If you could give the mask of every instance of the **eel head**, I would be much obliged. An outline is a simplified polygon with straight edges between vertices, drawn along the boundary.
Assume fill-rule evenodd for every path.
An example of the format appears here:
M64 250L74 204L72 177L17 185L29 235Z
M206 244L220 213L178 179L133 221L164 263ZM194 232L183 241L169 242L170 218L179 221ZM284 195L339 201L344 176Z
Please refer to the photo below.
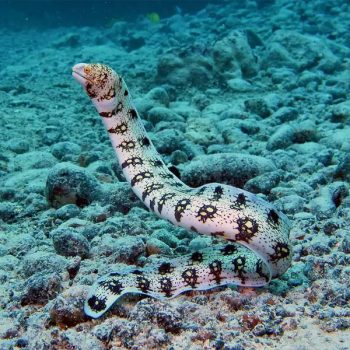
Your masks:
M117 104L117 100L116 96L121 89L117 87L121 82L121 80L113 70L106 65L97 63L96 64L78 63L72 69L72 75L82 86L96 107L99 112L107 113L113 111Z

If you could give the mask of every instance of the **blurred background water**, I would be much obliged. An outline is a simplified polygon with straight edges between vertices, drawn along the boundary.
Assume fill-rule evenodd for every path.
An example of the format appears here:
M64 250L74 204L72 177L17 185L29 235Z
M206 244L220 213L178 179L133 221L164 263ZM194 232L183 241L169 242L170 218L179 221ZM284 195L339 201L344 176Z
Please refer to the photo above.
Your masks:
M196 1L162 0L103 0L99 1L95 0L76 0L72 1L64 0L7 0L2 0L0 3L0 26L13 29L36 28L41 28L76 25L77 26L105 26L114 20L135 20L135 16L143 16L149 13L156 12L162 18L170 16L182 11L190 13L194 13L204 7L209 3L219 3L225 1L217 0L194 0Z

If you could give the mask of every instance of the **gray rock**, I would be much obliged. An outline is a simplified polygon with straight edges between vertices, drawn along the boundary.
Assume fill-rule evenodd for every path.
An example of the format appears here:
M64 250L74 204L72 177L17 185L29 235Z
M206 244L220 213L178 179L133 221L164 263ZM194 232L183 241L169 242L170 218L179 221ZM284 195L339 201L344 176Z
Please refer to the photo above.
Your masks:
M45 145L51 146L52 145L55 143L59 142L60 139L62 135L62 128L61 128L54 126L46 126L44 129L40 130L39 134L41 142Z
M74 286L65 290L60 297L55 299L50 309L50 319L53 323L57 325L69 327L73 327L78 324L87 321L88 319L83 310L83 305L86 297L85 294L86 286L82 286L78 287ZM72 340L72 348L78 348L81 346L82 342L77 341L77 336L75 336L73 342ZM99 342L94 343L94 342L89 341L89 347L92 346L92 348L98 350L102 349L99 344ZM65 339L67 343L70 339ZM84 343L86 340L85 336ZM75 342L75 347L73 344Z
M180 68L175 70L168 74L165 81L165 79L160 80L160 81L169 83L177 87L183 87L188 84L191 79L191 73L189 69L190 68L186 66L185 68Z
M327 149L323 149L320 147L319 146L319 151L314 155L316 156L318 161L325 166L327 166L331 165L334 153L333 150ZM349 170L350 172L350 167ZM337 174L337 171L336 172Z
M279 94L271 92L272 93L268 93L264 94L263 100L264 102L271 111L271 112L275 112L276 111L280 108L285 105L286 102L284 98Z
M248 78L256 75L258 70L254 54L248 42L247 37L245 32L237 30L233 31L225 38L216 42L213 49L213 57L216 67L219 72L227 72L232 73L232 79L234 76L235 71L239 70L243 78Z
M163 329L167 332L174 334L178 334L185 326L182 321L183 317L178 310L174 308L170 303L166 304L166 303L161 306L157 305L150 299L146 299L136 304L130 314L129 318L131 321L135 321L139 324L146 322L156 325L158 328Z
M249 118L250 117L248 113L243 110L245 109L240 106L235 106L233 107L228 107L224 109L223 110L220 115L221 122L230 121L235 123L239 120L244 120Z
M164 88L160 87L155 87L157 88L154 88L147 93L146 98L147 98L153 101L157 102L162 105L166 107L168 107L170 102L168 93L167 92Z
M192 142L188 140L185 140L182 144L182 151L187 154L188 158L191 159L192 159L197 156L202 155L205 153L203 148L204 147L198 144L195 144Z
M271 77L272 82L275 84L280 84L286 86L292 82L292 83L295 81L296 77L294 72L293 69L287 68L286 67L280 68L275 68L271 67L273 68L268 68L268 71Z
M348 195L348 185L344 182L338 181L324 187L320 190L320 195L312 200L311 199L310 205L311 213L315 214L318 219L326 219L331 218L337 207L340 206L343 199L345 197Z
M245 30L245 31L247 38L249 44L251 48L259 47L260 46L264 46L263 40L261 38L253 29L249 28Z
M347 94L347 88L342 86L336 86L334 87L330 87L327 89L326 90L328 96L328 94L332 97L328 100L333 100L333 101L337 100L339 100L337 101L346 100ZM336 122L337 121L333 119L334 116L336 120L337 118L339 123L340 119L339 121L340 118L344 117L341 115L338 116L340 117L338 120L337 115L333 115L331 120Z
M320 72L318 72L304 71L298 78L298 85L301 86L305 87L311 83L316 83L317 85L321 83L324 78L323 74L320 74Z
M55 215L56 217L63 220L67 220L74 217L78 216L80 212L80 208L77 205L73 204L68 204L61 207L56 210Z
M287 30L277 30L272 36L271 41L267 48L266 56L263 58L262 63L263 67L289 67L297 69L300 71L310 69L318 66L322 70L327 73L332 72L340 67L341 65L339 60L326 45L323 40L314 36L302 34L295 31Z
M69 163L60 163L51 169L48 175L46 183L46 195L47 199L52 206L58 208L67 204L75 204L80 207L83 207L90 204L94 200L98 199L101 193L101 189L96 179L84 169Z
M30 151L29 150L30 145L29 144L26 140L14 138L14 139L9 140L6 145L8 149L15 153L20 154Z
M341 249L344 253L349 254L350 252L350 235L348 235L344 237L341 244Z
M108 206L102 206L98 203L95 202L90 205L82 209L80 217L84 218L85 219L89 221L87 222L92 222L96 223L100 222L104 222L108 219L107 218L111 216L111 213Z
M339 220L334 218L334 219L327 220L324 224L323 229L323 230L326 235L333 235L340 226L340 224Z
M140 200L136 196L133 192L131 188L129 183L125 182L119 182L107 187L103 192L103 194L101 197L101 205L108 205L111 212L120 212L126 214L134 207L142 207L144 206Z
M193 97L192 101L195 106L201 111L206 108L206 107L210 105L210 101L206 94L198 93Z
M104 34L111 40L116 44L119 45L119 36L122 35L126 35L126 34L129 29L129 23L125 21L123 21L119 19L120 20L114 21L112 22L110 26L107 26L110 28L105 28ZM104 41L102 42L105 42L105 38Z
M238 65L235 61L233 56L232 49L229 43L227 38L225 38L216 42L213 48L213 57L216 68L219 72L230 72L229 78L234 77L234 73L239 76L242 73L238 73L239 69Z
M149 231L145 222L143 218L138 215L134 215L129 213L128 215L118 217L115 216L107 219L102 226L99 227L100 235L109 234L114 238L127 237L142 235L148 235Z
M35 238L34 238L29 234L18 234L8 241L7 246L7 250L8 254L10 254L14 256L19 257L23 256L28 252L35 246L36 242Z
M57 273L48 274L39 272L30 277L25 283L24 290L21 295L21 305L36 304L41 304L45 305L50 299L54 299L62 290L62 281L60 277Z
M256 122L252 121L241 121L238 125L241 131L245 134L249 135L253 135L257 134L260 130L260 127Z
M141 98L134 98L133 102L134 102L136 109L142 119L145 119L145 116L147 116L148 111L155 107L164 107L162 104L158 103L156 105L156 101L149 99L151 98L146 98L145 96ZM152 126L152 125L149 121L149 125ZM148 126L146 130L149 131Z
M145 252L145 243L141 238L137 237L129 237L113 238L110 234L106 234L103 236L94 238L91 243L91 254L95 256L113 256L113 261L116 262L130 263L134 263L139 256Z
M258 176L251 179L245 184L244 189L250 192L257 193L269 194L273 188L277 186L281 178L281 172L279 171L273 171L266 174L263 174Z
M106 161L96 161L92 163L86 168L93 174L98 178L105 179L107 179L113 176L113 171L111 168L110 164L105 162Z
M341 64L341 62L339 58L333 54L330 50L326 50L323 54L323 56L317 68L327 74L331 74L340 70Z
M66 141L65 142L61 142L57 143L52 146L52 154L58 159L62 161L76 161L79 157L81 153L81 147L75 143Z
M0 244L0 259L7 254L7 246L6 248L5 244Z
M220 115L228 109L228 105L226 103L218 102L214 102L209 105L202 111L201 118L202 119L204 118L211 119L211 121L215 121L220 119L218 116ZM192 118L196 120L198 120L198 116L197 118ZM217 89L213 89L211 90L215 90ZM215 94L217 93L212 92Z
M271 42L267 47L266 55L263 58L261 63L263 68L267 69L272 67L284 69L289 68L296 68L297 64L290 55L287 49L277 42ZM282 79L281 78L281 74L279 74L279 80L281 80L287 76L284 74Z
M294 128L288 124L285 124L278 128L276 132L274 132L268 140L266 147L267 149L271 151L279 149L283 149L293 144L294 132Z
M302 143L314 141L317 141L318 136L317 133L317 128L314 122L312 121L307 121L309 120L301 122L294 126L294 130L293 141L295 143Z
M188 161L188 157L186 153L180 150L176 150L171 154L170 161L173 165L177 165L180 164L185 163Z
M79 46L80 44L80 36L77 34L69 33L65 35L58 40L53 43L52 46L56 48L67 48L65 47L71 48L75 48Z
M330 247L325 243L323 242L312 242L307 245L304 250L304 254L316 256L323 256L330 253L331 251Z
M151 238L154 238L163 242L172 248L176 248L180 241L178 238L173 235L173 233L165 229L160 229L155 231L151 234ZM148 245L148 240L147 243Z
M48 204L46 199L44 195L42 194L34 193L30 193L26 198L24 203L25 205L23 209L20 214L21 214L21 217L32 217L37 213L42 211L48 208ZM41 187L37 187L39 188L41 193L42 192ZM32 188L28 188L29 191Z
M265 100L260 98L253 98L245 101L244 100L244 104L246 111L256 114L263 118L269 117L270 116L272 112Z
M293 189L293 193L303 197L313 192L313 188L306 183L302 181L294 180L288 182L288 187ZM281 175L283 175L283 172L281 172Z
M342 122L349 121L350 119L350 101L344 101L346 102L339 103L333 106L332 107L331 111L332 115L331 118L333 122Z
M188 69L191 83L192 84L199 88L204 88L211 84L209 82L212 80L211 75L209 71L205 66L201 65L201 62L193 62L193 63L189 65Z
M55 251L59 254L67 257L72 256L79 256L82 258L87 258L89 255L90 245L87 239L81 234L71 228L59 228L54 230L49 234L52 238Z
M234 119L225 119L216 124L223 137L224 143L216 144L209 146L207 150L207 153L226 153L236 149L241 149L235 145L240 144L248 140L247 134L249 134L244 133L240 127L243 125L241 121ZM247 131L247 129L243 127L243 129ZM254 126L252 130L254 132ZM257 123L254 124L257 126Z
M90 223L84 227L80 230L80 233L90 241L95 237L99 235L100 231L100 225L96 224L92 224Z
M237 78L233 78L235 79L229 79L227 82L227 84L232 91L235 92L250 92L255 90L254 86L247 81L243 79Z
M175 122L175 121L179 122L183 122L184 120L185 119L173 111L167 108L163 107L154 107L148 111L148 120L154 125L161 121L166 121Z
M172 54L167 54L159 58L159 60L157 66L157 73L160 78L163 78L175 70L175 69L182 68L184 64L182 59Z
M0 202L0 219L8 223L12 223L16 221L16 216L18 215L19 211L19 207L17 204L10 202Z
M290 107L283 107L279 109L271 115L271 118L276 119L279 123L283 123L294 120L298 117L298 112L296 108Z
M154 126L154 128L152 125L152 130L150 131L154 131L156 133L163 130L168 130L172 129L184 132L186 131L186 123L184 122L177 122L165 121L161 121Z
M187 119L192 118L200 118L201 116L199 109L198 109L186 102L177 101L172 103L172 110L187 120ZM174 129L178 129L175 126Z
M57 159L50 153L42 151L33 151L17 155L10 164L10 167L12 171L26 170L31 169L36 169L51 168L57 163Z
M185 138L184 134L180 131L171 129L172 130L164 130L157 132L154 139L154 143L156 147L157 150L162 154L166 154L168 155L177 150L181 148L181 144L185 139Z
M304 198L303 198L298 195L290 194L292 195L285 196L280 198L276 201L276 205L280 208L287 214L294 214L299 212L302 211L306 202Z
M56 255L56 254L43 251L38 251L34 253L28 254L23 258L22 263L22 271L25 277L28 277L38 272L43 272L46 274L55 272L59 273L65 270L68 265L68 261L64 257Z
M306 183L311 187L314 189L318 189L320 185L326 185L329 181L333 180L331 178L331 176L327 176L322 170L312 174L307 178Z
M218 154L198 156L188 164L187 163L181 171L181 179L189 185L195 187L212 182L225 183L242 188L247 181L259 175L276 170L276 168L273 162L265 158L246 154L226 153Z
M1 270L6 271L6 273L9 273L15 269L16 271L16 267L19 266L20 260L14 256L12 255L4 255L0 257L0 262Z
M122 38L121 38L120 42L122 45L128 52L136 50L144 46L145 44L145 39L144 35L137 33L129 33L131 34L125 36Z
M202 55L189 53L180 58L168 53L159 60L157 69L158 71L158 80L167 84L180 87L188 84L192 84L202 88L209 87L212 80L211 70L212 72L212 63L210 59Z
M335 170L334 175L335 179L349 180L350 178L350 154L345 154L340 160L337 165Z
M156 238L150 237L152 238L147 239L146 246L146 250L148 255L152 255L156 254L161 255L168 255L168 256L172 255L172 251L168 244Z
M123 319L119 317L115 317L113 322L104 322L93 327L91 331L95 339L99 340L99 344L104 344L104 343L108 342L115 337L118 337L122 346L126 348L132 348L135 343L135 337L141 332L142 326L141 322L130 321L129 319ZM101 345L101 349L96 347L96 350L104 350L105 346ZM146 338L144 343L143 341L143 346L148 346ZM157 345L153 344L157 348ZM147 337L148 339L151 337Z
M79 157L79 163L81 167L87 167L91 164L105 158L104 157L100 151L93 150L89 150L89 151L84 152L83 151ZM90 145L89 143L89 147L90 149Z
M207 146L211 144L222 143L223 140L221 135L216 128L211 118L204 117L199 119L195 118L192 118L187 121L186 137L194 143L200 145Z
M350 126L349 128L346 124L342 125L342 129L338 129L328 130L327 131L324 136L320 141L320 143L321 143L328 146L329 148L334 149L342 149L345 151L347 150L349 142L348 140L348 136L350 132Z
M210 237L201 236L197 236L199 237L196 237L190 241L189 246L190 251L196 251L207 248L207 247L211 246L212 242Z

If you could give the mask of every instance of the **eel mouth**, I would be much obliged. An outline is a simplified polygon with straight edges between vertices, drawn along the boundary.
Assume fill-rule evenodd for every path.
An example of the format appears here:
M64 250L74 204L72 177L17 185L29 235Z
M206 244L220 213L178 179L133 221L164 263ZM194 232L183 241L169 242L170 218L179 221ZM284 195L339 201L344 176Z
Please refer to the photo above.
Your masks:
M72 76L83 86L85 86L87 81L88 82L94 85L94 82L87 77L85 73L84 75L84 66L85 68L87 64L83 63L81 63L74 65L72 68Z

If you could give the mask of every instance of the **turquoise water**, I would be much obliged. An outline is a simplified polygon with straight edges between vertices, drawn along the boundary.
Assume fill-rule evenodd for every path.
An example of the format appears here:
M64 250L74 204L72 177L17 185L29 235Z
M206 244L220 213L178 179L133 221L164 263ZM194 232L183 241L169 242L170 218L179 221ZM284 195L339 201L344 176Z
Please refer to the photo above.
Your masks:
M349 179L350 167L350 33L350 4L345 1L248 1L1 1L0 9L0 349L280 349L349 349L350 339L349 299L350 221ZM151 266L165 258L173 259L224 243L219 235L206 236L176 226L152 212L135 196L118 163L103 123L85 93L72 77L72 67L79 62L107 64L122 76L151 141L172 173L192 188L215 182L237 187L257 195L285 214L291 222L290 238L293 256L290 268L266 287L252 288L222 286L210 290L187 292L171 300L158 300L138 295L124 297L99 319L93 320L84 313L83 307L90 287L99 277L111 272Z

